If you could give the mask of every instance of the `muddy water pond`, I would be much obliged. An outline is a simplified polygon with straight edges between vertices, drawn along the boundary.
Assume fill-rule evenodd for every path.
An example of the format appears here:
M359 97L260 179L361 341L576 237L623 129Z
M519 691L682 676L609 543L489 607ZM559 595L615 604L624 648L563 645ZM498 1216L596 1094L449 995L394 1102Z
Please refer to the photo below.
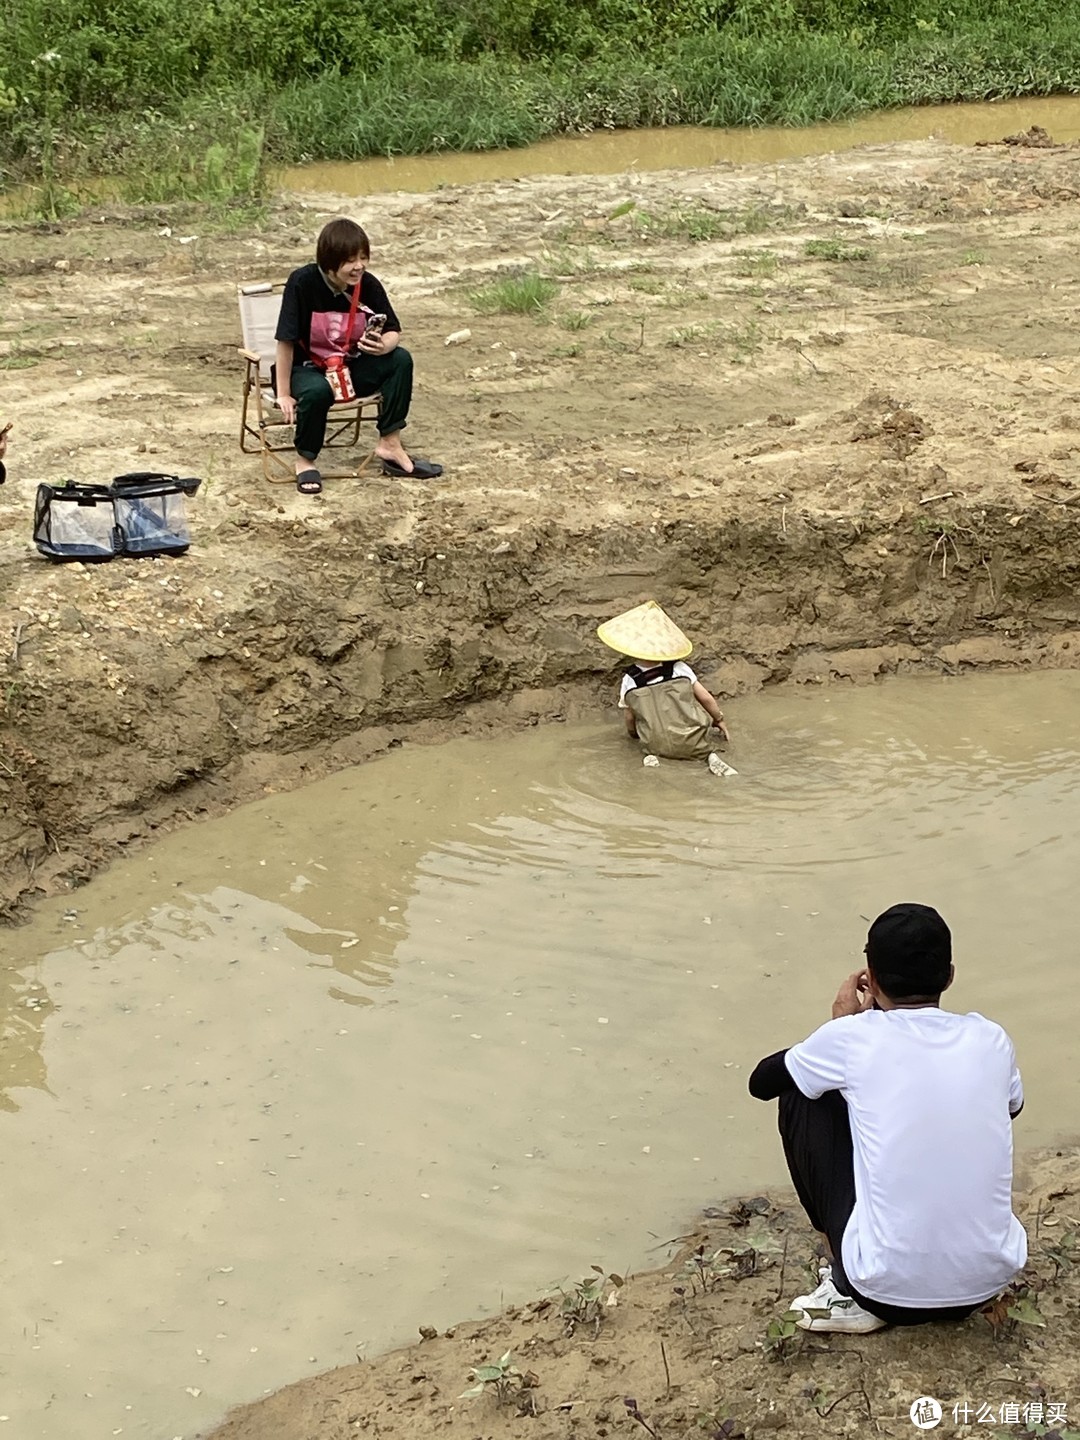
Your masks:
M391 191L429 191L440 187L544 174L614 174L672 168L702 167L720 163L765 164L862 147L938 137L959 145L996 141L1038 125L1060 143L1080 140L1080 96L1051 96L994 102L896 108L840 122L802 127L716 128L685 126L596 132L587 136L554 138L521 149L374 158L353 162L327 162L284 170L279 181L288 190L361 196Z
M644 766L616 720L396 751L363 767L174 835L56 904L6 939L0 1119L5 1171L0 1414L18 1440L70 1440L70 1436L190 1437L234 1404L295 1378L529 1296L600 1261L623 1270L663 1260L664 1245L698 1207L784 1179L772 1113L745 1094L751 1064L826 1019L837 980L857 965L868 918L899 898L938 904L955 929L958 975L951 1002L1004 1020L1017 1041L1029 1093L1019 1143L1037 1145L1076 1132L1080 1083L1060 1057L1074 1048L1072 953L1080 814L1080 673L1043 673L774 692L730 705L738 778L716 781L699 765Z

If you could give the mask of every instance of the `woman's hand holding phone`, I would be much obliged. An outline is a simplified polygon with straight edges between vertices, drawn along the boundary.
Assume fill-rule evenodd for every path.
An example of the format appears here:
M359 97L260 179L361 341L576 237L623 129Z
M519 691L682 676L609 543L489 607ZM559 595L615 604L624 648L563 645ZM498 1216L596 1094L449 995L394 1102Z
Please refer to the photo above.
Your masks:
M374 314L367 317L365 328L358 342L360 350L366 353L379 355L387 352L383 336L383 331L387 318L385 314Z

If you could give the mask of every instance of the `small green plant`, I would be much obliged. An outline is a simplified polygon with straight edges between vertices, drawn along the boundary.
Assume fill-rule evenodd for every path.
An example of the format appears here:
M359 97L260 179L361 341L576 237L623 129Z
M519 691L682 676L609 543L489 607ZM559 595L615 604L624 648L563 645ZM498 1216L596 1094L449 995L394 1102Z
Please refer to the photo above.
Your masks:
M1080 1263L1080 1231L1068 1230L1061 1234L1055 1243L1043 1244L1041 1254L1054 1265L1054 1274L1051 1280L1057 1280L1060 1275Z
M475 1382L458 1398L469 1399L488 1393L493 1394L499 1407L513 1405L522 1413L533 1413L534 1407L531 1391L536 1387L539 1378L532 1372L522 1372L513 1362L512 1352L508 1350L495 1363L473 1367L468 1377Z
M968 251L961 257L960 264L963 266L979 266L985 263L985 257L980 251Z
M839 262L861 262L871 259L871 251L869 247L847 243L838 239L816 238L805 242L803 252L806 257Z
M595 275L600 271L601 267L592 249L586 246L576 245L569 241L565 241L555 248L546 251L543 260L544 270L551 276L570 278Z
M798 1322L801 1312L790 1310L768 1322L762 1344L766 1358L781 1363L791 1359L797 1348L801 1336Z
M611 329L605 329L599 337L599 344L601 348L613 354L624 355L640 351L643 344L643 333L639 333L638 341L632 343Z
M1038 1309L1033 1299L1027 1294L1021 1294L1009 1307L1007 1313L1009 1318L1018 1324L1028 1325L1045 1329L1046 1320Z
M650 295L661 294L665 287L662 281L646 274L644 275L636 275L628 281L629 288L633 291Z
M726 1279L742 1280L775 1264L783 1249L769 1233L747 1235L744 1245L738 1246L724 1246L709 1254L703 1245L699 1246L684 1263L681 1273L689 1279L691 1294L704 1294L718 1287Z
M697 243L730 238L736 235L757 233L768 228L771 222L770 217L763 211L753 208L743 211L716 210L699 205L676 208L664 213L654 213L637 209L632 216L633 227L644 238L679 240Z
M557 283L535 271L494 282L471 293L468 300L480 314L540 314L558 292L559 287Z
M772 249L762 249L736 252L734 274L742 278L771 278L775 276L780 264L780 256Z
M990 1326L995 1340L1013 1335L1019 1325L1045 1329L1047 1321L1037 1307L1033 1292L1023 1276L1012 1282L1005 1290L982 1308L980 1313ZM1033 1281L1040 1289L1042 1283L1037 1278Z
M728 327L723 337L730 350L733 358L738 361L744 361L761 348L762 340L761 326L755 321L749 320L744 325Z
M564 329L571 331L579 331L588 327L592 322L592 316L584 311L572 311L562 316L559 321L560 326Z
M561 1309L568 1337L580 1326L592 1324L595 1333L599 1333L606 1311L617 1304L619 1290L624 1283L624 1278L616 1273L607 1273L599 1266L594 1264L590 1268L594 1273L577 1281L570 1290L562 1290L563 1299Z
M669 348L681 348L685 346L702 343L707 337L708 333L707 329L703 326L692 324L691 325L674 329L665 343Z
M958 526L956 521L948 517L937 517L921 513L915 517L915 528L925 535L942 536L950 537L957 532Z

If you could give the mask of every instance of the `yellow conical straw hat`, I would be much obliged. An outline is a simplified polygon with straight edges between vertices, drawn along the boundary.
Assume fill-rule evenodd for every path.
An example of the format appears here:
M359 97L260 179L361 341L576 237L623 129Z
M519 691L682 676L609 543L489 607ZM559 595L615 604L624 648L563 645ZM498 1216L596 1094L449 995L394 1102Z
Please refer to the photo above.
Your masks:
M682 659L690 655L693 647L691 642L656 601L650 600L605 622L598 627L597 635L604 644L621 653L634 659L658 662Z

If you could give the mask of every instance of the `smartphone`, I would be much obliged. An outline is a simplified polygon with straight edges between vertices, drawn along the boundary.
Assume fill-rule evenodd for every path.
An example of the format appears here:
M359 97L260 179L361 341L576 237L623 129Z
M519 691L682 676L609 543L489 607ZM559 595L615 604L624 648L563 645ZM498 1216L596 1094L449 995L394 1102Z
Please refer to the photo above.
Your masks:
M376 313L367 316L364 332L364 337L377 338L381 336L387 320L387 315L383 313Z

